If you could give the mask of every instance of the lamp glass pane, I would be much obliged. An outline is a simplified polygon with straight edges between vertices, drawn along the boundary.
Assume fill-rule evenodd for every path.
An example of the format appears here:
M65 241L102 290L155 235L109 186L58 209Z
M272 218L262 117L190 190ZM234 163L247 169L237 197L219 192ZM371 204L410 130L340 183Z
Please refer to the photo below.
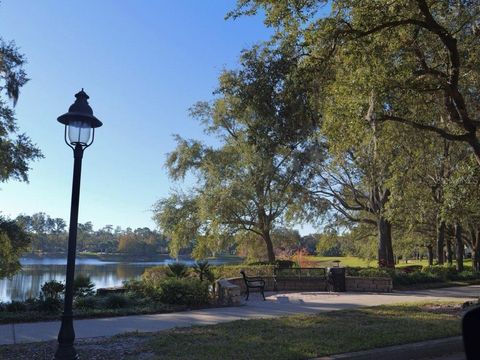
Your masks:
M80 121L72 121L68 126L68 137L71 144L74 145L78 143L85 145L89 142L91 134L91 127L89 123Z

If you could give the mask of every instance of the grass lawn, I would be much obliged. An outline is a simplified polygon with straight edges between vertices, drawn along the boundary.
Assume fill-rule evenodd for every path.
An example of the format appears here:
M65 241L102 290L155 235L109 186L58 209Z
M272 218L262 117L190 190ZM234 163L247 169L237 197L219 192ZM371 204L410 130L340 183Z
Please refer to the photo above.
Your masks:
M76 347L82 359L97 359L196 359L200 360L231 359L305 359L333 354L460 335L460 323L461 307L459 302L402 304L371 307L308 315L298 315L273 319L243 320L223 324L177 329L147 334L129 334L108 338L79 340ZM0 358L7 360L16 359L19 354L31 356L28 358L46 358L52 354L56 345L55 341L33 345L26 344L7 346L0 346Z
M340 266L351 267L377 267L377 263L376 260L371 260L363 259L358 257L350 256L329 257L321 256L306 256L305 259L310 262L315 262L316 266L323 267L327 267L333 265L333 260L340 260ZM396 268L401 268L407 266L413 265L417 265L428 266L428 260L424 259L425 260L408 260L408 262L402 261L395 265ZM464 266L472 266L472 262L471 259L464 259Z
M147 348L155 353L158 359L225 359L232 358L255 359L301 359L424 340L452 336L460 334L460 324L458 313L448 306L438 307L425 304L392 305L333 312L314 315L300 315L274 319L239 321L212 326L176 330L158 334L147 343Z
M330 257L320 256L306 256L305 259L310 262L315 262L317 266L321 267L325 267L332 266L334 260L340 260L340 266L351 267L376 267L376 260L371 260L371 261L357 257L349 256Z

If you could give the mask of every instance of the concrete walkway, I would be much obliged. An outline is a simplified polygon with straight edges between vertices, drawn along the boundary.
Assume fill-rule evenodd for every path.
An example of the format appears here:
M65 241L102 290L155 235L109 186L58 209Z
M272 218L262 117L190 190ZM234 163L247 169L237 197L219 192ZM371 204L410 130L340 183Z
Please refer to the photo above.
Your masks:
M258 294L253 294L248 302L238 307L216 308L165 314L142 315L96 319L75 320L75 326L76 338L84 338L116 335L121 333L137 331L142 332L149 332L168 329L176 327L186 327L194 325L205 325L244 319L276 317L302 313L312 313L386 304L438 300L449 300L456 299L465 301L480 296L480 285L473 286L398 292L387 294L365 293L331 293L323 292L269 293L266 301L262 301ZM53 322L44 322L0 325L0 345L19 343L45 341L56 339L60 325L59 321Z

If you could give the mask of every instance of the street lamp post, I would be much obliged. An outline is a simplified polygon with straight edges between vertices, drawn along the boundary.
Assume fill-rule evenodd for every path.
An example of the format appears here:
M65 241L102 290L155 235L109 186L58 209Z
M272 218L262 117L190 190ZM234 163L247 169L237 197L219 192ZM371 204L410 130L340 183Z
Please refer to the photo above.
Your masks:
M75 95L76 99L73 105L71 105L68 112L58 117L58 121L65 125L65 142L73 150L74 156L74 164L70 218L66 278L64 305L64 309L61 320L61 325L58 337L58 346L54 356L54 360L65 360L78 359L78 355L73 345L75 337L72 308L73 300L73 288L75 267L78 215L82 159L84 150L92 144L94 140L95 128L102 126L102 122L95 117L91 108L88 103L89 96L82 90Z

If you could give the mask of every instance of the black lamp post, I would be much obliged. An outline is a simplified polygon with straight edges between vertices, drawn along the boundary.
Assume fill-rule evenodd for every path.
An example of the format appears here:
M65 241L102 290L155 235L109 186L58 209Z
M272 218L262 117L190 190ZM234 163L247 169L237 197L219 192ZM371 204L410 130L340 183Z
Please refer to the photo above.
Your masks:
M55 354L54 359L59 360L65 360L78 359L78 356L73 345L75 337L73 325L72 302L73 304L73 287L75 267L77 233L79 200L82 159L84 150L92 144L94 140L95 128L102 126L102 122L95 117L91 108L88 103L89 96L82 90L75 95L76 99L73 105L71 105L68 112L57 119L60 123L65 124L65 142L73 150L74 156L74 164L69 231L67 263L65 292L64 307L64 311L62 315L61 326L58 336L58 346Z

